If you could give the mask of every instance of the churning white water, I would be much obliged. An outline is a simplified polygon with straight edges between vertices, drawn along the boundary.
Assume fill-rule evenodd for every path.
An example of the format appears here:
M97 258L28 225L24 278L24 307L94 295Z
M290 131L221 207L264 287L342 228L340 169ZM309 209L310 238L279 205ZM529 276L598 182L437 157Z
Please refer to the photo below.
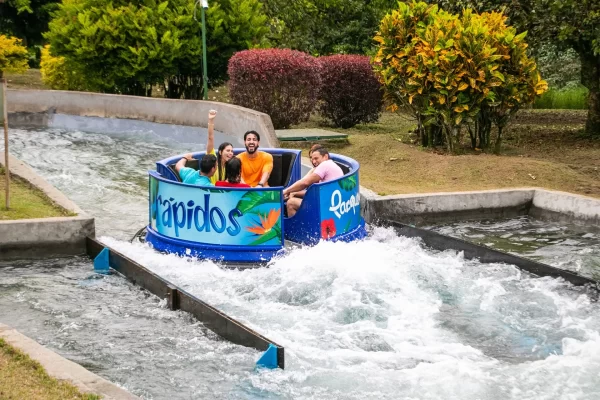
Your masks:
M284 398L393 398L488 399L597 398L600 394L600 308L581 290L554 279L530 277L511 266L482 264L465 260L455 252L434 253L423 249L417 241L396 236L393 232L378 227L369 239L358 243L322 243L315 247L299 249L272 264L270 268L240 271L224 270L210 262L189 260L167 255L158 256L143 244L132 245L108 238L101 239L156 272L286 347L286 370L257 374L251 382L256 388Z
M374 227L368 240L351 243L322 243L313 247L298 248L271 263L268 268L237 270L222 269L215 263L156 253L146 245L124 241L147 222L147 198L145 172L156 160L181 151L180 147L136 132L121 136L52 130L40 131L12 130L13 152L71 197L85 210L102 219L99 239L286 348L286 370L252 370L252 365L235 366L206 357L211 382L234 382L210 393L210 398L365 399L600 399L600 308L593 293L555 279L533 277L509 265L487 264L464 260L457 251L435 252L423 248L419 241L400 237L390 230ZM181 390L166 378L149 392L140 390L149 375L170 373L152 358L142 370L127 371L135 377L127 387L149 398L203 398L202 393ZM239 363L248 363L249 351L232 345L227 351L215 344L215 354L239 354ZM206 370L196 380L191 373L189 383L200 385ZM108 363L118 368L123 359L115 356ZM212 352L204 345L200 351Z

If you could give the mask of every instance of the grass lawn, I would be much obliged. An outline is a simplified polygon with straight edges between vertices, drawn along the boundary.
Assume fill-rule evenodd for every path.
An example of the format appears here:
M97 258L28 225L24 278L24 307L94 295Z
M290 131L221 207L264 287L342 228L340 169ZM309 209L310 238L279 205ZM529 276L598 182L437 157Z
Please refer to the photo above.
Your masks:
M385 112L377 123L359 125L349 129L332 128L318 116L314 116L307 122L293 128L322 128L349 134L349 140L327 143L332 150L356 159L361 163L361 184L381 194L421 193L428 192L455 191L534 186L600 197L600 141L583 138L580 134L584 127L586 110L551 110L535 109L521 111L506 130L502 154L498 156L465 149L464 154L457 156L445 155L443 149L433 150L419 148L410 132L416 125L409 117ZM31 70L25 75L8 75L9 88L44 88L38 70ZM209 101L230 102L226 85L209 91ZM282 142L285 147L308 148L311 143L293 142Z
M5 203L5 180L4 169L0 167L0 221L9 220L69 216L73 214L55 205L40 191L11 174L10 195L10 210L6 210Z
M523 110L507 129L502 154L498 155L476 152L466 149L464 154L457 156L444 154L443 149L434 150L424 149L413 143L414 138L410 132L417 125L407 117L389 113L384 113L378 123L359 125L347 130L329 127L325 121L315 116L309 121L293 128L319 127L349 134L348 141L331 142L327 145L334 151L358 160L361 165L361 184L382 195L395 194L477 190L534 186L600 197L600 141L583 138L580 133L584 126L586 114L585 110ZM309 147L312 143L284 142L285 147Z
M2 339L0 339L0 399L13 400L28 399L35 400L68 400L72 399L91 400L102 398L93 394L83 394L74 386L68 383L56 380L48 375L40 364L32 360L26 355L10 346Z

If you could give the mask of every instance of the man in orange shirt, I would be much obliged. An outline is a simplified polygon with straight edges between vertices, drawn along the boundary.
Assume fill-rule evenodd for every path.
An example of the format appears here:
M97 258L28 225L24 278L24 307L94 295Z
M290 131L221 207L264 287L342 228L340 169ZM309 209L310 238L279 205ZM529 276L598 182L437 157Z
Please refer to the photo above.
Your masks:
M255 131L249 131L244 134L244 140L246 151L236 156L242 161L242 168L241 175L243 182L244 182L252 187L264 187L268 186L268 180L273 168L273 158L271 154L262 151L258 151L260 139L259 134Z

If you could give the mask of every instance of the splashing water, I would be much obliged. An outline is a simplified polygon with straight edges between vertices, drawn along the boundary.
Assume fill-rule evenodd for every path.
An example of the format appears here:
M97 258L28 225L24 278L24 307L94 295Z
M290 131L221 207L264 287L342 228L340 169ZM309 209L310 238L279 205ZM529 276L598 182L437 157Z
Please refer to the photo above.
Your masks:
M586 291L555 279L533 277L511 266L464 260L461 254L453 251L437 252L424 249L419 241L400 237L390 230L375 227L367 240L353 243L328 243L295 249L265 268L238 271L219 268L219 264L157 253L145 245L124 242L147 220L146 170L154 161L180 151L169 143L140 139L134 134L119 138L106 134L84 134L80 132L12 130L15 153L96 217L101 216L102 241L280 344L286 348L286 370L252 371L254 351L201 338L199 347L190 344L187 334L171 334L165 342L181 340L178 346L216 354L205 358L205 365L191 362L188 356L176 359L183 366L201 369L196 377L190 376L185 385L160 364L158 355L151 356L147 364L134 357L129 363L115 351L102 364L91 350L80 358L101 365L97 373L115 379L108 371L124 365L130 367L128 387L149 398L207 396L211 398L362 399L600 399L600 309ZM146 332L138 346L149 340L155 352L167 357L172 346ZM143 393L137 390L156 375L165 377ZM72 322L85 331L90 318L75 317ZM133 298L130 312L147 306ZM115 313L128 309L115 299ZM131 335L136 321L123 321ZM124 338L124 351L137 352ZM98 294L92 289L80 291L92 298ZM206 391L180 390L192 385ZM228 362L219 362L221 355L232 355ZM102 333L109 336L115 327L107 327ZM130 301L123 293L115 291L115 296ZM70 168L73 159L83 166ZM119 346L119 340L110 340L111 346Z
M322 243L314 247L298 249L271 264L269 268L239 271L223 270L212 262L184 259L171 255L158 255L143 244L131 245L106 237L101 239L113 247L286 347L286 370L260 375L251 381L254 387L285 398L396 398L397 394L410 398L458 398L463 399L550 398L564 392L563 382L575 379L579 398L592 398L600 369L599 309L582 290L555 279L530 277L512 266L465 261L456 251L433 253L422 249L418 241L395 236L392 231L376 228L370 239L357 243Z

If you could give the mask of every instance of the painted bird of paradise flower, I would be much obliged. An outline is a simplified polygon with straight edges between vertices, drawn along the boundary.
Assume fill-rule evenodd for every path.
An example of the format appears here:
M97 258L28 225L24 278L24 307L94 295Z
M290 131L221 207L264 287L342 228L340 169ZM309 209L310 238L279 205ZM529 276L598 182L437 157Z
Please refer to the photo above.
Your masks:
M271 209L268 214L258 214L259 218L257 225L247 227L246 230L258 236L258 238L253 242L249 244L253 245L257 245L265 243L272 239L276 238L281 244L281 227L279 218L281 214L281 208L276 209Z
M336 229L335 222L333 218L329 219L323 220L321 222L321 235L322 239L328 239L333 238L336 234Z

